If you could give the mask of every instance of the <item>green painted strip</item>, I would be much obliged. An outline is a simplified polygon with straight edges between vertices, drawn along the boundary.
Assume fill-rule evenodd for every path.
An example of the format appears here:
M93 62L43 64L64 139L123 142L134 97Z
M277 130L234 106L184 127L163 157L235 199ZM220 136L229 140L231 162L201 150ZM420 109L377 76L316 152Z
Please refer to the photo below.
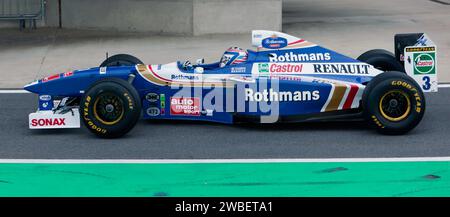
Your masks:
M189 164L27 164L0 163L0 196L136 196L450 196L450 162L367 162L351 163L211 163Z

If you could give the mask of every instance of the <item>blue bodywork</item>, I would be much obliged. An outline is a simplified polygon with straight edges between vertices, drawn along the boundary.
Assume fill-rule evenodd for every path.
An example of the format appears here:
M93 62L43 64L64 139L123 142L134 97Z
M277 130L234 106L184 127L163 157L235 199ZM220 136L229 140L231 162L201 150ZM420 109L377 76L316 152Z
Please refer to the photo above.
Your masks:
M135 75L132 84L139 94L142 101L143 119L178 119L211 121L225 123L232 123L236 121L236 117L259 117L275 113L273 109L266 110L261 104L277 106L276 115L280 117L299 117L341 111L358 111L360 97L366 83L372 79L379 72L370 65L322 47L316 45L302 48L279 49L255 51L248 50L248 62L236 65L231 65L220 68L218 63L195 65L184 69L180 61L176 64L179 71L174 72L171 77L162 78L158 75L170 75L170 70L164 71L167 65L147 65L104 67L97 67L54 75L29 84L23 89L41 95L49 95L53 97L82 97L93 83L102 79L112 77L127 80L131 74ZM188 90L190 97L194 104L201 107L198 109L184 110L180 113L173 110L183 97L177 97L181 88L174 88L176 78L192 84L203 82L205 77L214 75L224 76L222 80L215 78L217 82L225 82L230 81L231 85L213 88L207 85L191 85ZM271 72L272 68L287 67L279 72ZM223 94L216 94L214 99L210 98L212 90ZM202 67L204 72L195 72L196 67ZM288 67L297 67L297 72L290 71ZM273 96L269 100L259 96ZM206 100L215 106L207 106ZM165 79L170 81L163 85ZM335 96L341 98L333 100Z

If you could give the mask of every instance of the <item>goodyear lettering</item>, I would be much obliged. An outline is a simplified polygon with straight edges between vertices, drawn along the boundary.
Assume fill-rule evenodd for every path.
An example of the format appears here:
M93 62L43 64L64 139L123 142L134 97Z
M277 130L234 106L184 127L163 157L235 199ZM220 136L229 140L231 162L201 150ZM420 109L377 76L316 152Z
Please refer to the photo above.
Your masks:
M431 51L435 51L435 47L413 47L411 48L406 48L406 52L416 52Z
M85 106L83 112L83 119L87 121L87 125L92 129L98 131L96 132L100 132L104 134L108 131L107 130L96 126L93 122L89 117L89 105L91 101L91 97L90 96L86 96L85 101L86 101L84 105Z
M412 90L413 89L412 85L411 85L408 83L404 81L392 81L391 85L392 84L394 86L402 86L404 87Z
M123 95L127 98L128 102L129 109L132 109L130 110L134 109L133 101L132 100L128 93L124 93Z
M382 128L385 128L384 125L382 125L380 121L376 118L377 117L373 115L372 118L375 124L378 124L376 125Z
M419 113L423 110L421 108L422 104L422 100L416 88L415 89L412 85L405 81L397 80L395 80L391 82L391 85L396 86L400 86L408 89L413 92L414 92L414 98L416 102L415 109L417 113Z

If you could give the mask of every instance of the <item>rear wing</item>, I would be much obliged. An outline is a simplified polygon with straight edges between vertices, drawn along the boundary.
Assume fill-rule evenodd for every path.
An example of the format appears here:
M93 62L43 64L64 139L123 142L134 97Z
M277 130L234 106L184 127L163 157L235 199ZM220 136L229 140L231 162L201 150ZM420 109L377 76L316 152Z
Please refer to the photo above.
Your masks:
M404 66L405 72L419 84L424 92L438 92L437 63L436 46L434 43L425 33L411 33L409 34L399 34L395 35L395 53L396 57Z

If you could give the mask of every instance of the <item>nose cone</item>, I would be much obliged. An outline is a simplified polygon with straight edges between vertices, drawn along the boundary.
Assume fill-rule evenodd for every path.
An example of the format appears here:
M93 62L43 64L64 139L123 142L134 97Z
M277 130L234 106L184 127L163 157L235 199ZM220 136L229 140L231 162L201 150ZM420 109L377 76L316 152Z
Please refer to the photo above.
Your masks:
M40 86L38 81L33 81L35 82L32 82L24 86L24 89L27 91L34 93L38 93L40 88L39 86Z

